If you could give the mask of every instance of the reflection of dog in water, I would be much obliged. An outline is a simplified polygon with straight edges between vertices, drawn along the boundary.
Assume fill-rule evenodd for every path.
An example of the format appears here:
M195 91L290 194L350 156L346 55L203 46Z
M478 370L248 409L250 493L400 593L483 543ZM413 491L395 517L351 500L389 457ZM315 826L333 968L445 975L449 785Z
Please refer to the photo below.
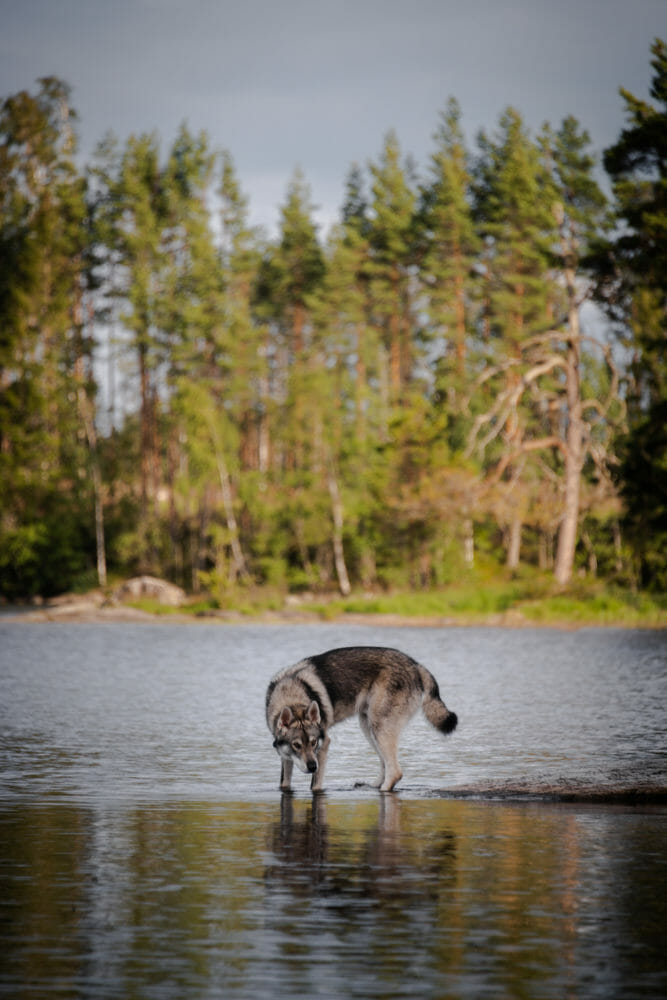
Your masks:
M329 741L328 729L333 725L358 713L362 730L381 760L380 791L391 791L402 775L397 756L398 739L404 726L421 706L428 721L443 733L450 733L457 726L457 715L449 711L440 697L437 681L429 671L403 652L382 647L348 647L310 657L278 673L269 684L266 697L266 714L268 726L274 736L274 745L281 759L280 789L289 791L294 763L305 773L312 773L311 790L321 791Z
M402 935L412 919L422 935L424 926L436 926L438 900L450 893L456 882L457 839L454 831L442 822L442 813L436 813L437 819L425 819L418 803L406 803L397 796L386 796L357 805L352 813L320 794L305 802L286 795L281 797L279 821L274 822L268 846L272 860L265 868L266 886L290 918L298 921L304 899L338 900L337 912L341 918L363 921L367 911L358 905L362 899L400 924Z

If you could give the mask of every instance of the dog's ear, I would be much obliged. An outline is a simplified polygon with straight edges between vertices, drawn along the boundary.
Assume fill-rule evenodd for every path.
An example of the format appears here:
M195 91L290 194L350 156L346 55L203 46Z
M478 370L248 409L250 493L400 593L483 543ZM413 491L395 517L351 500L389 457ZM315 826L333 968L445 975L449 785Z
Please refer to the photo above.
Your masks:
M289 726L293 718L293 714L290 708L285 706L280 714L278 721L278 726L287 729Z
M313 700L310 705L307 712L307 719L310 723L317 724L321 721L320 712L317 702Z

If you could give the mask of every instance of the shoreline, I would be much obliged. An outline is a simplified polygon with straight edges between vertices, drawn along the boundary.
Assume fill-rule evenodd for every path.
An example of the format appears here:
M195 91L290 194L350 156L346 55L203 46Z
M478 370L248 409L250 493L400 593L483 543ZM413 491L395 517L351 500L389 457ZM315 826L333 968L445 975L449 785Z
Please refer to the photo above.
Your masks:
M304 609L287 609L280 611L264 611L249 615L239 611L212 611L205 614L190 614L186 611L176 610L153 612L125 605L98 607L80 601L52 606L20 608L5 607L0 609L0 625L35 625L56 623L74 625L133 625L142 624L165 625L335 625L339 624L372 628L454 628L557 629L568 632L586 628L643 629L663 632L667 626L653 623L600 622L593 619L576 621L567 620L535 621L516 611L481 616L425 615L403 615L378 612L346 612L322 614Z
M202 614L194 614L178 608L155 613L128 605L116 604L101 605L88 598L57 601L40 606L6 606L0 609L0 624L36 624L51 623L74 624L163 624L278 625L293 626L311 624L341 624L366 627L463 628L554 629L572 631L587 628L643 629L661 631L667 627L664 623L631 623L601 622L592 618L588 620L565 620L537 621L526 617L516 609L482 616L424 615L407 615L377 612L318 612L305 607L250 613L232 610L212 611Z
M433 591L422 600L409 593L392 595L359 594L352 600L341 600L337 593L269 594L259 591L240 596L244 599L229 608L215 609L203 603L195 604L181 587L159 578L143 575L126 580L112 589L97 587L81 593L69 592L46 598L38 596L24 602L0 603L0 623L28 624L49 622L103 624L169 623L176 624L278 625L335 624L371 627L453 628L490 627L514 629L553 629L572 631L587 628L606 628L656 630L667 630L667 605L650 599L633 601L602 592L569 596L558 592L521 599L511 593L491 594L488 601L476 601L477 594L444 595L441 601Z

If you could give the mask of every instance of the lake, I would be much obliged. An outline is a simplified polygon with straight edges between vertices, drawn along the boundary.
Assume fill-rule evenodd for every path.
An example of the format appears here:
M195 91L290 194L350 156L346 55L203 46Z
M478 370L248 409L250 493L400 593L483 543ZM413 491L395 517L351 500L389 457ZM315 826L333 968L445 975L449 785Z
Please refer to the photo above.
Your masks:
M662 997L667 995L665 948L667 861L667 645L665 632L605 629L389 628L341 625L12 624L0 622L0 994L15 997L471 997ZM311 653L348 644L394 645L424 663L437 677L444 699L460 718L458 731L445 739L418 717L401 738L402 781L391 795L372 790L378 763L353 721L334 728L323 796L310 796L307 777L295 771L291 796L277 791L280 768L263 716L265 686L273 672Z

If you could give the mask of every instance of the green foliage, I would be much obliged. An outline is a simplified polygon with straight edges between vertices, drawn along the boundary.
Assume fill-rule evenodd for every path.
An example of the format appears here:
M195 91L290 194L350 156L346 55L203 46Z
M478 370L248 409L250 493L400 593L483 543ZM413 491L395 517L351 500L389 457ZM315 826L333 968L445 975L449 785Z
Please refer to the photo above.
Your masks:
M0 531L0 575L3 597L13 600L36 596L49 597L64 591L76 589L83 578L89 577L94 563L94 547L91 529L81 511L60 493L48 493L43 496L39 505L40 516L23 525L12 528L5 524Z
M379 162L370 164L372 183L372 200L370 205L368 238L369 246L368 267L371 323L379 331L384 344L388 368L383 376L388 380L389 403L397 403L412 371L415 341L406 334L412 326L412 304L410 273L414 249L416 196L402 163L400 145L396 135L392 130L386 136Z
M628 435L621 440L619 448L622 480L621 491L626 504L625 526L639 562L639 579L643 587L662 593L667 592L667 399L651 405L644 418L635 419Z
M93 577L101 530L111 574L157 573L207 595L201 607L250 608L279 603L286 591L319 595L359 587L383 596L337 606L398 613L483 616L522 611L545 586L534 565L548 567L564 511L564 485L573 468L579 521L574 571L664 588L664 393L663 140L664 112L628 96L631 124L607 158L624 230L613 248L622 278L615 286L627 324L628 390L623 397L610 350L593 352L578 331L578 301L589 292L590 249L606 235L606 205L594 180L588 137L573 117L534 138L515 109L505 111L494 134L481 134L476 158L467 151L457 101L450 100L439 122L427 173L420 179L393 131L387 134L377 160L349 172L339 224L321 241L307 183L298 170L289 182L275 239L250 227L247 202L229 154L212 151L207 136L182 126L166 151L152 132L103 142L85 177L77 171L67 86L47 78L34 96L24 92L3 102L0 117L0 570L2 595L11 599L78 586ZM629 437L616 439L621 470L614 488L612 441L628 403ZM509 576L498 575L517 529L526 543ZM664 98L664 47L656 44L654 99ZM108 414L96 409L101 386L111 398ZM582 450L569 462L576 421ZM598 616L622 612L599 599ZM622 535L618 529L622 500L628 510Z
M554 296L554 288L549 279L549 266L554 238L555 221L552 212L555 192L542 162L538 146L530 137L517 110L510 108L501 117L498 135L491 139L483 133L480 137L481 156L476 169L476 212L486 247L486 311L492 334L519 348L524 338L547 327L547 308Z
M23 91L3 101L0 107L0 482L3 488L0 515L0 575L3 595L15 597L64 590L89 565L92 524L92 495L87 478L89 463L80 405L90 385L92 338L84 322L87 283L86 250L88 240L85 184L75 167L76 139L74 129L76 116L69 104L69 89L63 82L51 77L40 80L36 95Z
M522 605L521 612L525 618L532 622L543 624L557 623L575 625L590 625L624 627L640 626L645 627L665 627L667 620L666 610L663 602L656 600L647 594L638 594L633 591L610 590L609 592L594 594L588 596L575 593L571 595L556 595L532 604Z
M40 523L30 523L13 529L5 528L0 536L0 572L3 582L3 595L10 600L40 594L42 589L41 568L41 557L48 544L48 533L45 525Z
M502 623L518 626L532 624L566 626L664 627L667 622L667 609L664 600L630 590L615 589L605 590L588 586L574 586L566 593L549 593L550 580L530 575L526 580L507 583L498 578L483 582L478 580L426 592L405 591L369 596L358 596L325 604L314 603L310 608L329 621L340 615L381 615L453 624Z
M625 526L637 556L641 584L664 592L667 582L667 436L665 432L667 413L667 248L667 44L657 38L652 47L653 78L650 92L656 104L641 99L622 89L621 94L625 101L627 124L617 142L605 152L604 163L613 183L620 234L606 250L615 262L614 280L610 282L607 270L602 267L604 299L614 315L624 323L626 345L632 352L628 398L628 431L619 444L621 463L617 476L626 506Z

